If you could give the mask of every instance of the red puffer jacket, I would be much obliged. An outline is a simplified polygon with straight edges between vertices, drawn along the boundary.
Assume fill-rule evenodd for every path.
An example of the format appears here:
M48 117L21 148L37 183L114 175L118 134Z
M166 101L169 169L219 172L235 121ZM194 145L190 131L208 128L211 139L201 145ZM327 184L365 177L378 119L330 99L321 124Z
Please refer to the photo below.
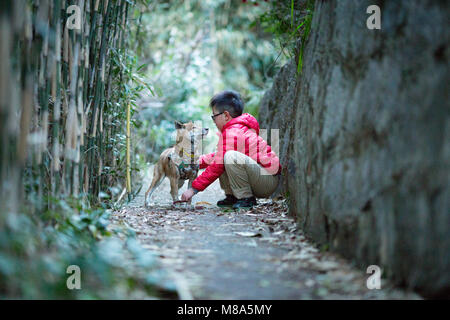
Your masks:
M259 136L259 125L257 121L252 115L245 113L238 117L234 118L225 124L222 130L222 134L219 139L216 153L207 154L200 157L200 169L207 169L192 182L192 187L199 191L203 191L206 188L224 173L224 156L227 151L232 150L238 151L250 157L271 174L277 174L281 172L281 168L278 156L271 150L271 148L263 138Z

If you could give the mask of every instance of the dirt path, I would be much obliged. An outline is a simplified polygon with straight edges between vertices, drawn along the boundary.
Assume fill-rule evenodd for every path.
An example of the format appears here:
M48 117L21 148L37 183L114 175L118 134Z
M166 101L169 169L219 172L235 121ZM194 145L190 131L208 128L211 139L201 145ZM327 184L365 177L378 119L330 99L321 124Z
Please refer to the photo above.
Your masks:
M320 252L297 228L293 219L287 216L287 207L284 201L259 200L259 205L248 212L223 211L215 206L206 206L202 209L187 208L183 206L172 207L168 179L163 182L151 198L151 208L147 209L143 207L145 190L151 181L149 176L139 195L129 204L121 210L114 213L112 219L116 222L124 222L136 230L140 241L148 249L157 252L163 265L174 280L181 298L188 299L308 299L408 299L420 298L417 295L393 288L390 284L382 280L382 290L368 290L365 283L368 275L354 268L346 261L333 254ZM224 196L217 182L204 191L193 197L193 204L204 201L214 204ZM186 189L187 183L180 192Z

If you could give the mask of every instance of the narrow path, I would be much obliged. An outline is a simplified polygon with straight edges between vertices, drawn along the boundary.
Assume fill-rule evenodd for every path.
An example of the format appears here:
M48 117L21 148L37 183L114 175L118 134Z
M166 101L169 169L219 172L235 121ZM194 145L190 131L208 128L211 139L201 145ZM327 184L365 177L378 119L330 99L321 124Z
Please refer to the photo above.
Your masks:
M125 222L137 231L138 238L145 248L158 253L162 263L176 283L181 298L208 299L412 299L421 297L395 288L382 279L382 290L368 290L366 286L367 275L351 266L347 261L333 254L320 252L297 228L293 219L287 216L287 204L283 201L259 200L259 205L246 212L225 211L216 207L215 203L224 196L217 182L193 198L193 204L204 201L214 205L204 205L201 209L183 206L173 207L170 195L168 178L164 181L153 195L151 200L152 206L148 209L144 208L144 193L151 182L150 169L140 194L122 210L115 212L112 217L113 222ZM180 192L186 189L187 182Z

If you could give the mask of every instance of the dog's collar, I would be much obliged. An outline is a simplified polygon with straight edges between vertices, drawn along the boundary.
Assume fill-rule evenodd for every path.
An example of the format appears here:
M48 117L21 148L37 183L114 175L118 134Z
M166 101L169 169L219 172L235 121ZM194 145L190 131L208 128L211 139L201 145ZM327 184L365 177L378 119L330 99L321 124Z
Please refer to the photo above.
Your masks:
M181 170L185 168L190 167L194 169L198 169L199 167L199 165L197 164L186 164L182 161L178 166L177 164L178 169Z
M182 160L180 164L177 165L174 161L174 163L177 167L180 179L185 180L189 178L189 173L194 172L192 171L197 171L199 170L199 166L200 165L191 163L192 164L187 164ZM169 159L173 161L170 157L169 155Z
M173 160L175 160L175 158L179 158L180 159L175 153L171 153L173 154L169 155L169 160L173 162L177 167L180 174L181 175L184 173L185 169L190 168L196 170L198 170L200 166L192 161L194 158L195 157L191 157L191 163L185 163L181 157L181 162L177 164L177 162Z

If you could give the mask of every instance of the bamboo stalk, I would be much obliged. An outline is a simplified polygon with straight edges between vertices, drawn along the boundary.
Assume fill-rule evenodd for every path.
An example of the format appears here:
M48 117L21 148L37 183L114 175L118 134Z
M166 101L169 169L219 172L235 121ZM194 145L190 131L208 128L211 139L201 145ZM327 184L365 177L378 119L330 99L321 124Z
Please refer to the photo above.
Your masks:
M130 174L131 170L130 165L130 122L131 114L130 110L131 110L130 106L130 102L128 102L127 109L127 119L126 126L127 130L126 139L126 183L127 191L130 196L131 192L131 179Z
M131 106L129 102L126 110L118 104L124 96L116 93L121 86L119 80L128 81L121 65L117 78L113 72L116 67L112 61L112 55L118 53L122 60L127 43L129 3L123 0L110 1L90 0L79 0L74 3L80 6L83 21L81 30L71 30L65 25L68 17L66 9L74 1L60 0L3 1L0 22L0 118L1 147L0 165L0 178L4 181L12 181L17 178L13 184L18 191L25 168L30 179L39 183L33 185L32 193L38 191L38 199L48 194L56 198L66 195L78 195L79 190L96 194L122 179L125 169L127 177L127 191L131 194ZM117 148L110 142L125 132L125 127L116 124L119 118L123 122L127 111L127 157L116 157ZM121 177L113 177L103 173L106 165L120 173ZM0 185L0 202L6 199L4 191ZM112 112L121 115L112 117Z

